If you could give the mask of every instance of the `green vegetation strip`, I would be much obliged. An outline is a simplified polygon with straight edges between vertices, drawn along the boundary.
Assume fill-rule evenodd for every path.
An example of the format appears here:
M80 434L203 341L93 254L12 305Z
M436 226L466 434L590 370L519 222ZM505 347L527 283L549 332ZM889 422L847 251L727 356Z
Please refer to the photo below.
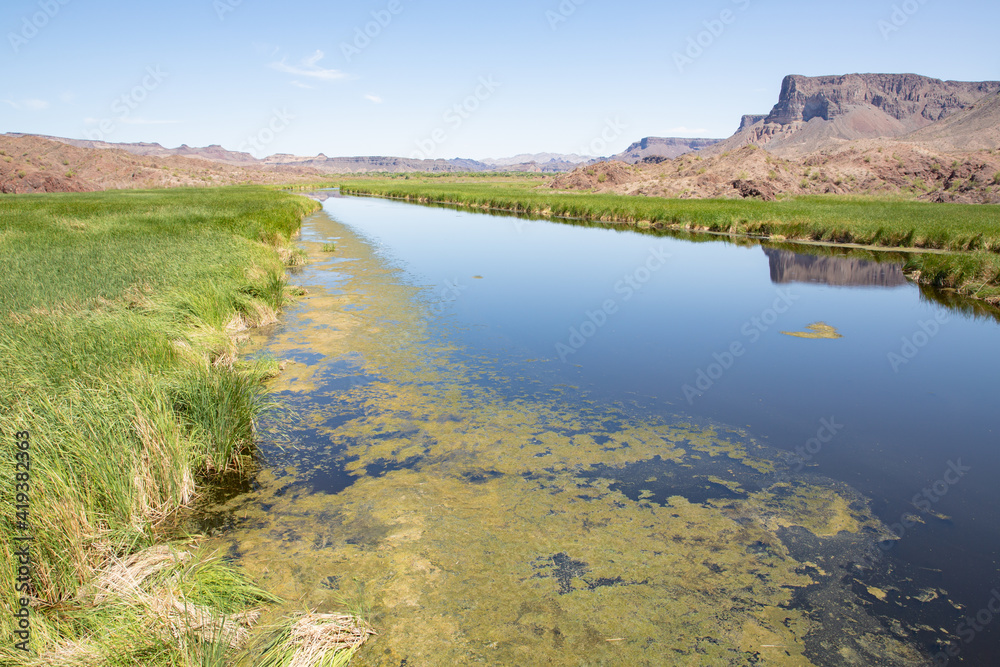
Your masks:
M339 184L343 193L389 197L424 203L447 203L480 210L496 210L532 215L570 218L634 226L638 229L681 229L775 238L858 244L889 248L915 248L951 251L947 254L914 253L906 262L906 270L923 283L945 288L1000 303L1000 208L993 206L925 203L898 199L822 196L795 197L778 201L669 199L637 196L560 191L538 185L538 180L505 178L486 183L452 176L449 183L440 178L414 177L409 179L379 178L345 180Z
M251 626L258 608L275 600L222 562L199 555L195 544L165 545L157 525L195 497L198 487L222 471L239 469L251 447L267 364L238 362L236 335L246 328L273 320L285 297L286 266L299 256L287 245L304 215L318 207L314 201L257 187L0 196L0 448L3 492L0 496L0 635L0 664L220 664ZM29 510L18 517L14 489L16 434L26 432L30 441ZM14 647L15 614L23 598L29 599L31 635L26 651ZM18 587L15 550L28 543L32 561L27 586Z

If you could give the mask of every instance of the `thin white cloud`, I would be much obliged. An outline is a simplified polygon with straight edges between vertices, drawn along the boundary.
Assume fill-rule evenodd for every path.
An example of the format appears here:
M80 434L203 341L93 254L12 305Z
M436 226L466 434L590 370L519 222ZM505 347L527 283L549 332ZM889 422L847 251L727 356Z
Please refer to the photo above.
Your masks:
M373 94L364 94L364 99L368 100L376 104L380 104L384 101L381 97Z
M269 67L274 70L295 75L295 76L311 78L324 81L333 81L346 79L349 75L339 70L322 68L319 63L325 55L321 50L317 50L312 56L304 59L297 65L290 65L286 62L287 58L283 57L280 61L270 63Z
M280 52L280 47L264 42L252 42L252 46L257 53L263 55L270 57L276 56Z
M60 101L65 104L70 104L76 99L76 95L72 91L68 91L63 93L58 97Z
M21 110L37 111L46 109L50 106L48 102L40 99L27 99L15 101L4 99L3 101L14 109Z
M316 86L311 86L296 80L289 82L294 86L305 89L314 90Z
M691 134L704 133L708 131L706 128L698 128L694 129L688 128L684 126L672 128L669 130L671 133L686 134Z

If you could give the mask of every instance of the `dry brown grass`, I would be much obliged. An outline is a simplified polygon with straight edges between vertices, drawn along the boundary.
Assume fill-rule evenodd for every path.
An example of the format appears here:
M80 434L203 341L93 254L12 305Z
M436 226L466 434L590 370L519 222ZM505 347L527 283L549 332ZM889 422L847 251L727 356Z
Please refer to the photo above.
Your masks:
M174 568L192 562L194 555L190 552L177 550L165 545L158 545L123 559L111 558L91 585L93 604L116 602L147 609L157 617L175 638L183 642L187 638L196 637L204 641L217 641L221 638L234 648L241 646L250 636L250 629L260 618L260 610L252 610L225 617L213 610L188 602L178 588L179 576L176 572L151 586L149 582Z
M295 652L287 667L312 667L321 663L327 656L341 652L347 652L351 654L359 648L372 636L376 634L367 622L351 614L320 614L312 613L300 618L292 627L286 643L286 648L295 647Z

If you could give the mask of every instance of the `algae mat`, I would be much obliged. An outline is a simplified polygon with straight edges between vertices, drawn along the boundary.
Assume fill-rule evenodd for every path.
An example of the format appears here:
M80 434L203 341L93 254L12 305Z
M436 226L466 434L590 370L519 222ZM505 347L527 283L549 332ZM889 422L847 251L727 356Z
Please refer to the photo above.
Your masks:
M854 491L830 480L792 475L780 458L737 429L633 413L627 405L596 404L574 388L545 383L544 374L474 355L447 340L448 322L436 316L449 295L410 284L403 270L351 229L320 213L306 222L305 246L313 262L301 278L310 295L288 314L287 322L259 341L262 352L290 361L271 387L279 406L262 430L264 459L252 489L207 509L216 526L210 543L226 551L271 589L300 607L331 611L346 604L367 605L379 634L353 661L358 665L541 664L556 665L704 665L921 664L907 627L892 628L868 613L867 602L852 591L849 574L858 561L878 566L878 541L892 538ZM336 256L321 252L326 241L336 241Z

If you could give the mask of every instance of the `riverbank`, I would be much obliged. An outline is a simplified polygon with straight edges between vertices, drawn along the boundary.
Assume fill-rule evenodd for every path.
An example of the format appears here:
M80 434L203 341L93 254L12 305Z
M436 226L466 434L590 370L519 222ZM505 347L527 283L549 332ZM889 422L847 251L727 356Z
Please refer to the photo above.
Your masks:
M558 219L567 218L628 226L640 230L681 230L719 233L735 237L750 236L778 241L806 241L894 250L907 249L922 251L910 254L903 265L907 274L918 283L946 289L1000 305L1000 208L982 205L936 204L897 199L831 196L796 197L773 202L723 199L707 200L679 199L558 191L537 187L528 182L445 182L440 178L399 179L375 178L341 181L341 191L347 194L377 196L429 204L449 204L482 211L499 211Z
M5 479L0 536L3 644L0 659L5 664L132 664L155 665L218 664L245 639L263 607L277 600L219 559L200 553L195 540L168 544L160 524L221 473L242 470L252 454L254 420L262 408L262 379L275 371L267 362L249 363L239 360L239 340L246 329L274 321L286 298L286 268L302 260L290 243L304 216L319 207L311 200L258 187L227 188L4 196L0 200L0 253L5 264L0 276L0 451Z

